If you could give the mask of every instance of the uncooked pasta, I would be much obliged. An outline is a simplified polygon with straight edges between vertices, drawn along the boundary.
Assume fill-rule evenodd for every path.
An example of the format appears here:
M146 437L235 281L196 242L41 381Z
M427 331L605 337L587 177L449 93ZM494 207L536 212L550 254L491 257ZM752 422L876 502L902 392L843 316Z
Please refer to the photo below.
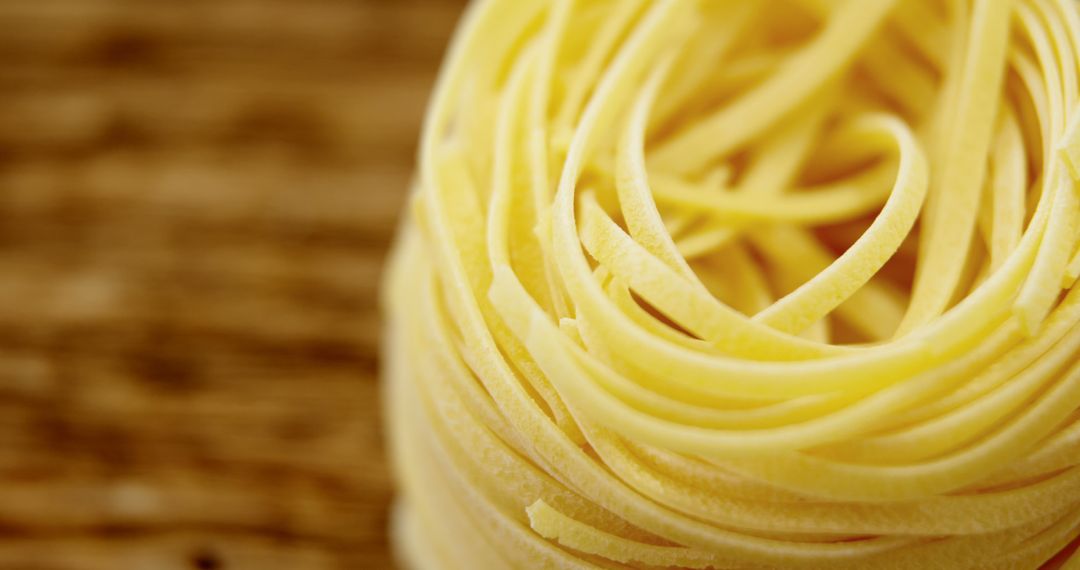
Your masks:
M401 561L416 569L660 568L1080 569L1080 340L1080 3L1070 0L483 0L470 4L443 65L424 124L415 183L384 285L387 422L399 495L392 530Z

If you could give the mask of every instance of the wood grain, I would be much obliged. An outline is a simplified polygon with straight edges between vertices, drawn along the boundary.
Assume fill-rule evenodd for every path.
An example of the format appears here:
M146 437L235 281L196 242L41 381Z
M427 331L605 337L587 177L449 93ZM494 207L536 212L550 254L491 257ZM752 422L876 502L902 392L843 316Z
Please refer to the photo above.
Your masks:
M417 133L435 69L463 2L440 0L10 0L0 3L0 235L0 488L0 569L340 569L392 567L385 538L390 487L379 421L377 289L381 266L410 177Z

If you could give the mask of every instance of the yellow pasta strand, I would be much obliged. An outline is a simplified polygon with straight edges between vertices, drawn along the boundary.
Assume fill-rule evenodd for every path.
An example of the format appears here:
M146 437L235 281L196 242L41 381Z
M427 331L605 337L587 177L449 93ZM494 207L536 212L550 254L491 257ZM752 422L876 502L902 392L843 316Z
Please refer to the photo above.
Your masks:
M383 359L390 449L400 493L392 528L399 561L410 568L1017 569L1080 570L1080 174L1080 4L1070 0L476 0L469 7L449 50L424 123L415 188L391 258L383 291L386 325Z

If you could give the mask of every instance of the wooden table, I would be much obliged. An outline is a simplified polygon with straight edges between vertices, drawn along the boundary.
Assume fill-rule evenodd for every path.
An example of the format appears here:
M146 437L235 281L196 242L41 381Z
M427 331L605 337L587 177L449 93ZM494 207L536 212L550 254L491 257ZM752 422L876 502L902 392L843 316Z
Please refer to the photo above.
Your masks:
M391 567L385 532L390 487L379 420L377 289L381 264L408 184L419 123L435 69L463 2L452 0L4 0L0 7L0 335L0 570L349 569Z

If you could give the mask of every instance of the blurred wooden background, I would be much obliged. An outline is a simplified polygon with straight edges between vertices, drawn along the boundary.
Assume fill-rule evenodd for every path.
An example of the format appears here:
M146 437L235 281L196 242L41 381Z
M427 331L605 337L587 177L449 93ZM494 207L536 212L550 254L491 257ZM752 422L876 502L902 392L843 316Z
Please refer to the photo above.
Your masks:
M0 570L345 569L391 567L384 529L390 489L379 425L377 286L380 268L410 176L419 122L439 59L464 2L456 0L5 0L0 3L0 381Z

